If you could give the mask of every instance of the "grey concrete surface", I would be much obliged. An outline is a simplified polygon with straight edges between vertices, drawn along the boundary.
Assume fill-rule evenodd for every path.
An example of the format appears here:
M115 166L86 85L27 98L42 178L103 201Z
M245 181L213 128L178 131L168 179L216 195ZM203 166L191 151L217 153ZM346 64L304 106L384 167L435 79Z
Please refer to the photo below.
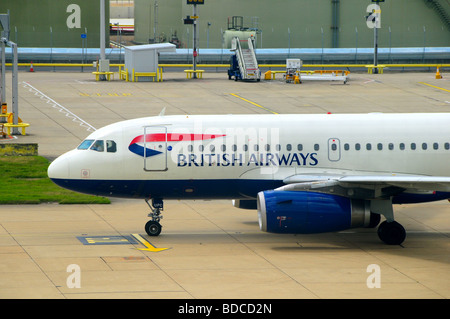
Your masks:
M153 299L202 298L273 298L278 299L325 298L398 298L450 298L450 204L446 201L425 204L395 206L395 218L407 229L407 237L402 246L386 246L379 240L375 229L356 229L335 233L311 235L279 235L260 232L255 211L234 209L229 201L166 201L162 235L156 238L149 238L144 231L148 208L143 200L113 199L111 205L63 205L53 204L0 206L0 298L149 298ZM35 71L19 73L19 115L23 121L31 124L26 135L0 142L39 143L39 154L52 159L73 148L89 134L88 130L23 84L27 83L96 128L125 119L156 115L165 107L167 114L219 114L268 113L267 109L280 113L450 112L450 83L444 73L444 79L436 80L433 72L419 73L352 74L349 83L307 82L299 85L286 83L281 80L248 83L228 81L226 73L205 73L203 79L187 80L183 72L165 72L162 83L118 81L96 82L92 73ZM369 288L367 283L372 273L367 271L369 265L378 265L381 288ZM80 287L70 288L68 265L79 265ZM146 247L135 238L136 234L156 248L169 248L158 252L139 250ZM124 244L105 244L118 237L128 238ZM10 101L10 78L7 74L7 94ZM261 108L231 94L232 93L265 108ZM94 238L94 244L86 244L89 238Z

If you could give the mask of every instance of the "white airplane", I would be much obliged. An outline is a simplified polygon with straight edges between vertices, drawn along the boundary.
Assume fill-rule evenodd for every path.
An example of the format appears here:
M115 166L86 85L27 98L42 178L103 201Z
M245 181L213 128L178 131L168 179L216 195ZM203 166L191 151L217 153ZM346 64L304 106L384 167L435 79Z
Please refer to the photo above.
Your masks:
M232 199L236 208L257 209L260 230L277 233L314 233L339 231L356 227L376 227L380 221L380 214L386 218L378 228L379 239L388 244L401 244L406 236L405 229L394 219L393 204L429 202L450 198L450 113L430 114L373 114L271 115L203 115L157 116L124 121L109 125L93 132L77 148L58 157L48 168L48 176L58 185L76 191L95 195L145 199L151 210L145 229L149 236L160 235L163 199Z

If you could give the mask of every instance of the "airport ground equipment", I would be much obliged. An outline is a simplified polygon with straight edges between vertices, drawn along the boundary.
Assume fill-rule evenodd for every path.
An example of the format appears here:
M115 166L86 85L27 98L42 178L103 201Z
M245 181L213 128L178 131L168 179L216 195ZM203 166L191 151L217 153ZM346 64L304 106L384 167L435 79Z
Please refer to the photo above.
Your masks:
M286 83L294 82L300 78L300 74L302 62L300 59L287 59L286 62L286 72L284 76Z
M232 55L230 58L230 67L228 71L228 77L230 81L234 76L235 81L240 80L242 79L239 67L239 64L238 64L236 55Z
M342 71L336 70L338 71L329 71L325 72L317 71L312 74L308 74L308 73L305 74L301 73L300 78L300 82L311 80L316 81L343 81L343 84L346 84L349 78L349 74L351 74L347 71Z
M346 84L350 72L346 71L326 70L320 70L312 72L301 72L302 61L299 59L286 59L286 72L284 76L286 83L294 82L295 83L300 83L303 81L313 80L318 81L342 81Z
M125 66L124 70L127 70L128 74L128 78L132 81L148 81L155 80L159 81L162 80L162 70L160 77L159 72L158 61L160 52L176 52L176 45L169 43L157 43L159 44L154 44L130 46L125 47Z
M275 79L275 75L282 72L284 80L288 83L294 82L295 83L300 83L303 81L313 80L318 81L343 81L345 85L348 80L350 72L342 70L301 70L302 65L302 61L299 59L286 59L286 71L267 71L265 74L265 79L268 80Z
M238 74L233 62L231 64L231 72L228 73L230 79L230 75L235 76L235 80L240 79L246 81L252 80L256 81L260 81L261 74L256 57L254 49L254 39L255 38L251 37L246 40L241 40L237 37L232 38L232 46L231 51L235 52L236 61L239 69L240 77L238 79Z
M255 40L254 43L255 44L257 40L257 35L261 32L258 28L258 17L251 17L251 27L244 26L244 16L231 16L233 17L228 17L227 22L227 29L223 33L222 41L225 48L230 48L232 44L232 38L237 37L242 39L246 39L253 36Z

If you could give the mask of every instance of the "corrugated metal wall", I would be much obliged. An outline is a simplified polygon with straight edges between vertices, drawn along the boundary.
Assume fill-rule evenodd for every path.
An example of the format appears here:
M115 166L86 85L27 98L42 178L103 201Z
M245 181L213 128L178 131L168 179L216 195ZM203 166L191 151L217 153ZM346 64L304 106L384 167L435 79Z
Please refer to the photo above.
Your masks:
M96 0L0 0L0 13L7 13L8 8L10 11L10 29L11 27L10 40L15 42L21 47L69 47L78 48L85 47L90 48L99 47L100 31L100 1ZM107 43L109 43L109 0L105 0L106 12L106 27L105 25ZM86 33L86 37L83 41L81 35Z
M373 47L373 30L366 26L367 6L373 3L369 0L285 0L278 1L268 0L229 0L225 1L205 0L205 5L198 5L200 48L222 48L222 31L227 30L227 18L233 16L244 16L244 26L257 27L260 31L258 35L258 48L323 48L338 47L342 48ZM381 27L379 31L379 47L397 47L450 46L450 30L446 24L439 16L431 2L439 2L446 13L450 16L450 6L447 0L387 0L381 5ZM135 9L136 41L146 43L156 35L157 39L169 39L175 32L182 43L182 47L192 47L192 26L183 24L181 19L193 13L192 6L186 4L186 0L135 0Z
M227 28L227 17L243 16L245 27L258 29L257 48L328 48L332 47L349 48L373 47L373 30L367 27L365 19L367 7L372 0L242 0L205 0L205 5L198 5L199 41L200 48L222 48L222 34ZM11 39L19 44L19 47L99 47L99 0L0 0L0 13L6 13L10 8L11 20ZM379 47L435 47L450 46L450 29L436 10L436 4L440 5L445 15L450 16L450 0L386 0L381 5L381 27L379 31ZM181 47L192 47L192 25L184 25L182 19L194 12L192 6L186 4L186 0L134 0L135 40L142 43L170 41L175 35L181 43ZM105 0L107 9L107 23L109 19L109 1ZM82 40L81 34L87 34L86 40ZM109 42L109 32L105 34Z

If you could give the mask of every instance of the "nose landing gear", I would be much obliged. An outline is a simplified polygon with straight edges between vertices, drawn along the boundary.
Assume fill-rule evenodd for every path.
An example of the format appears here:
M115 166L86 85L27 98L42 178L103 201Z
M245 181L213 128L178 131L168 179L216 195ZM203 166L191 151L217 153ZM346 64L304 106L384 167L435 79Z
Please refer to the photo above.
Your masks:
M163 200L161 199L153 199L155 198L151 199L151 204L149 203L149 199L145 199L146 203L150 207L151 211L152 212L148 214L148 217L151 217L151 220L146 223L145 228L146 233L150 236L157 236L161 233L162 227L160 223L159 223L163 216L161 215L161 211L163 211Z

